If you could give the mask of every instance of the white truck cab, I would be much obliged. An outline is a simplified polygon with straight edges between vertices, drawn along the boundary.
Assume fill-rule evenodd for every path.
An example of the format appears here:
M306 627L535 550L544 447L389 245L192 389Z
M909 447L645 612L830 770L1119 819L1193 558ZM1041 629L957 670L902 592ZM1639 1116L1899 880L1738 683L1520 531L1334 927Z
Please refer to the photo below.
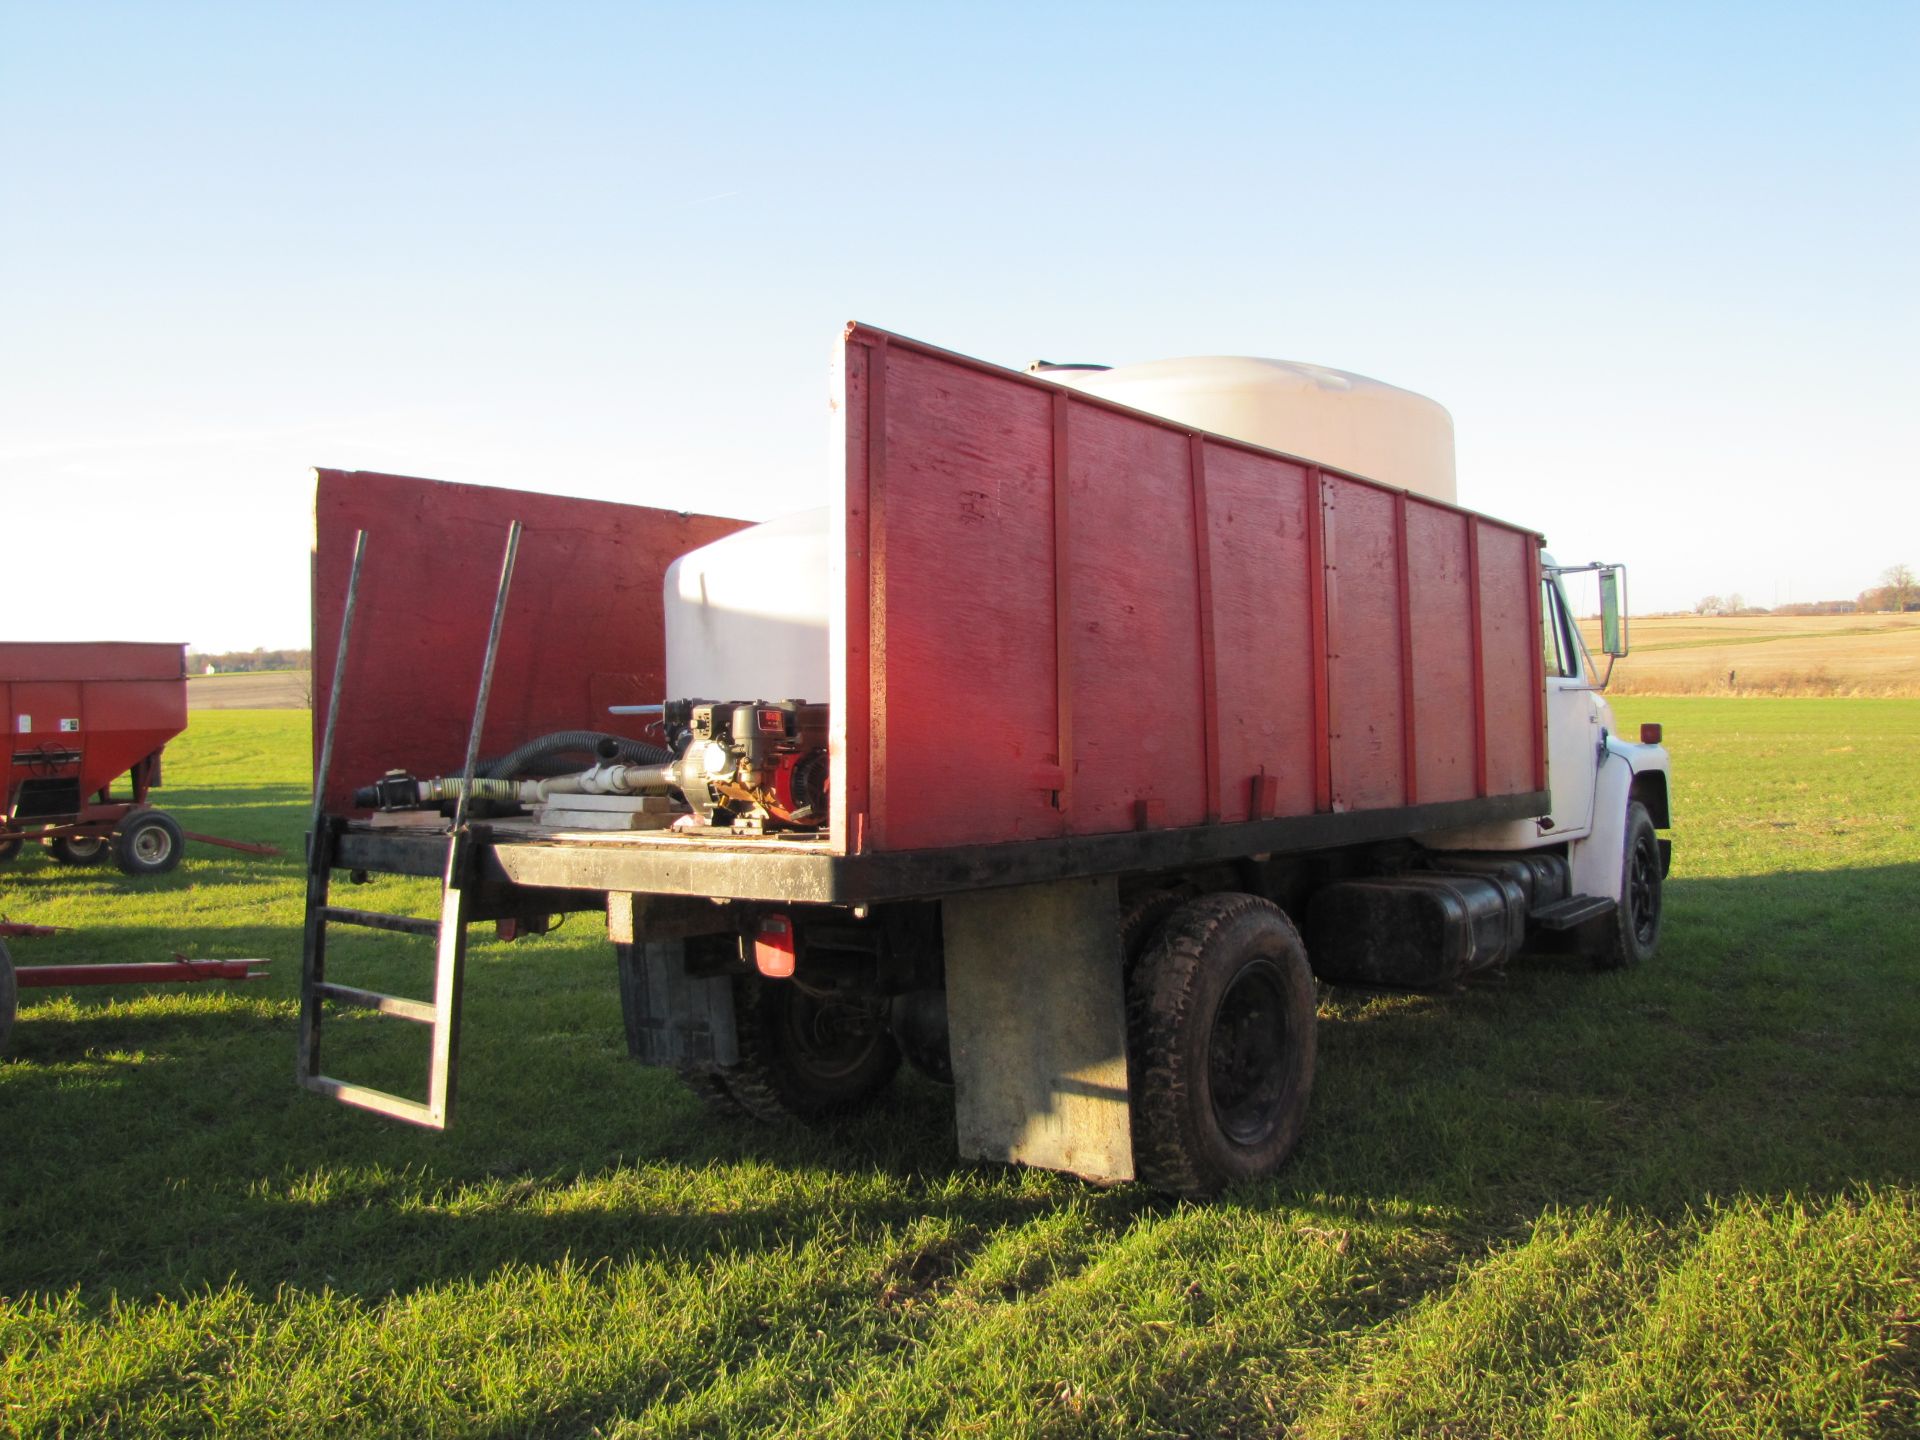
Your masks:
M1450 852L1507 852L1551 849L1565 855L1571 870L1572 900L1611 901L1618 924L1601 960L1621 965L1649 957L1658 940L1661 883L1670 865L1671 842L1656 833L1671 826L1670 761L1657 725L1644 725L1637 740L1622 736L1604 694L1615 661L1628 652L1623 566L1602 564L1562 565L1543 553L1541 593L1550 807L1546 816L1422 835L1418 841L1431 849ZM1600 582L1604 672L1600 671L1579 630L1565 592L1564 575L1595 572Z

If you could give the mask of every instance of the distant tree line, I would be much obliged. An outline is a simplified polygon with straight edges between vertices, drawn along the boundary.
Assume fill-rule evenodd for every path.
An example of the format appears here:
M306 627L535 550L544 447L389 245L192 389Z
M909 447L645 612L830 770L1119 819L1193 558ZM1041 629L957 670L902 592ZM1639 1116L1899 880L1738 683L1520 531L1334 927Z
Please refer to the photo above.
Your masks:
M1793 616L1860 613L1899 613L1920 610L1920 581L1911 567L1905 564L1895 564L1882 573L1880 585L1861 592L1856 599L1790 603L1771 609L1748 605L1738 592L1729 596L1707 595L1696 602L1692 612L1702 616L1775 615Z
M204 674L209 665L221 673L308 670L311 665L311 651L307 649L257 649L247 652L197 652L189 650L186 658L189 674Z
M1798 602L1781 605L1774 609L1773 614L1787 616L1800 616L1856 613L1860 607L1856 600L1830 600L1810 602Z
M1749 606L1742 595L1737 592L1727 596L1711 595L1704 597L1695 604L1694 613L1705 616L1763 615L1770 613L1765 607Z
M1900 612L1920 610L1920 586L1911 567L1899 563L1883 573L1880 585L1862 593L1859 599L1859 609L1864 612Z

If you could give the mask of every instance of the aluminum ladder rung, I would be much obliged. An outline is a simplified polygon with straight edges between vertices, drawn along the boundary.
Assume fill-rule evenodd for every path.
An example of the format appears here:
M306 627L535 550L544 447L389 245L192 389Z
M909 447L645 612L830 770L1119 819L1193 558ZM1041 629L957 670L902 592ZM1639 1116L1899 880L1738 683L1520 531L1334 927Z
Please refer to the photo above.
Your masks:
M344 924L387 931L433 937L437 937L441 925L438 920L382 913L328 905L320 908L322 922Z
M435 1005L431 1002L380 993L330 982L316 982L313 988L315 993L345 1005L366 1009L417 1023L433 1025L438 1019Z
M444 1128L445 1115L429 1104L425 1104L370 1087L354 1084L323 1075L301 1076L301 1083L307 1089L334 1099L344 1104L408 1123L435 1129Z

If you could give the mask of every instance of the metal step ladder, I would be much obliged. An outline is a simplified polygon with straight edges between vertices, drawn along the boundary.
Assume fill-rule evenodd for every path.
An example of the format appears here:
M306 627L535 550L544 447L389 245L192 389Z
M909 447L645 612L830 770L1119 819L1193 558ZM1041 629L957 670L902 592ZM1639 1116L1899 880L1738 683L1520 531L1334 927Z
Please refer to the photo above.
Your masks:
M322 813L366 540L365 531L357 535L314 790L309 839L307 897L302 966L298 1078L303 1087L346 1104L427 1128L444 1129L452 1119L457 1075L471 865L467 810L521 528L517 521L510 526L467 747L462 785L447 843L438 920L334 906L330 896L332 869L341 822ZM322 1023L328 1002L432 1027L425 1102L326 1075L321 1068ZM346 925L433 939L435 950L434 989L431 1001L386 994L327 980L327 934L332 925Z

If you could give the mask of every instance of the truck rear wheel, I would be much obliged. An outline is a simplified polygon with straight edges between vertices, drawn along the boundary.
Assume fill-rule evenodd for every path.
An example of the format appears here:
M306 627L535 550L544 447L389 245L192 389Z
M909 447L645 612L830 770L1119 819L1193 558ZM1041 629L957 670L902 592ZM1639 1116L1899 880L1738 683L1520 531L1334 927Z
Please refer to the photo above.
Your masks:
M1315 993L1304 946L1292 924L1268 901L1246 894L1222 894L1196 899L1166 920L1141 956L1128 985L1135 1172L1152 1187L1190 1198L1206 1199L1232 1183L1270 1174L1292 1153L1303 1130L1310 1095L1315 1053Z
M1621 969L1651 960L1658 946L1662 914L1662 868L1656 832L1649 813L1639 801L1629 803L1623 848L1621 893L1616 921L1605 947L1595 957L1596 967L1603 969Z
M856 999L814 994L789 981L751 976L734 982L734 1008L740 1060L713 1073L736 1104L759 1119L777 1122L792 1119L811 1120L847 1113L866 1105L888 1085L900 1065L900 1051L886 1028L884 1012L865 1007Z

